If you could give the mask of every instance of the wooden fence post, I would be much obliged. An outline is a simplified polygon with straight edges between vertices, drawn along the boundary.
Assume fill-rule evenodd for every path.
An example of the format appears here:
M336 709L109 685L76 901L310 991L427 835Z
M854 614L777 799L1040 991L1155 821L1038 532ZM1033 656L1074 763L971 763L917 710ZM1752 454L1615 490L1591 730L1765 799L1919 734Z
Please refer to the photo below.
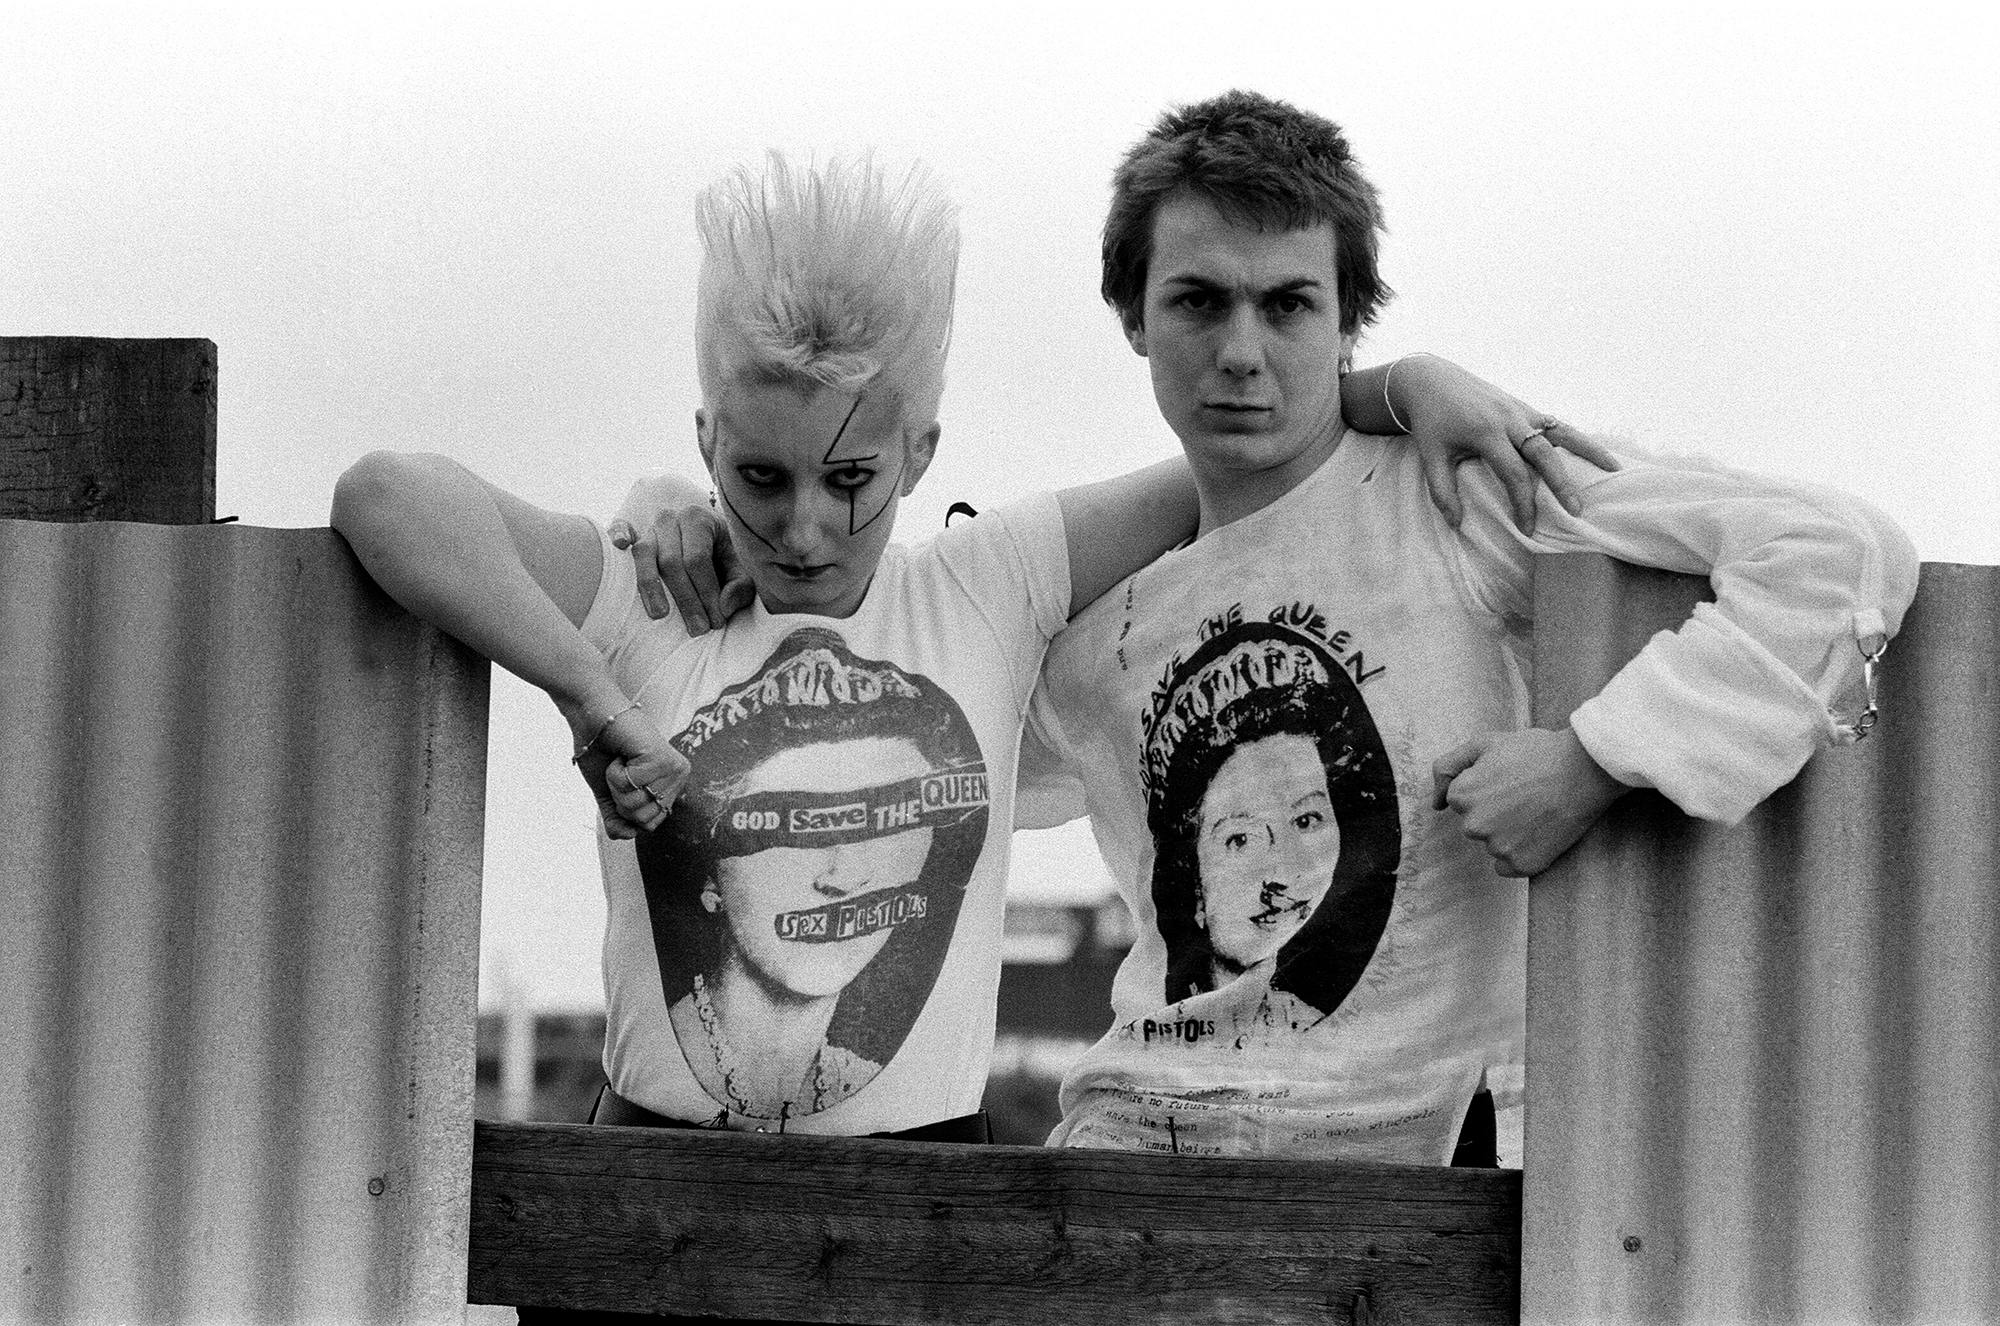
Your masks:
M0 517L72 522L109 520L201 525L215 518L216 391L217 351L207 339L122 339L79 337L0 337Z

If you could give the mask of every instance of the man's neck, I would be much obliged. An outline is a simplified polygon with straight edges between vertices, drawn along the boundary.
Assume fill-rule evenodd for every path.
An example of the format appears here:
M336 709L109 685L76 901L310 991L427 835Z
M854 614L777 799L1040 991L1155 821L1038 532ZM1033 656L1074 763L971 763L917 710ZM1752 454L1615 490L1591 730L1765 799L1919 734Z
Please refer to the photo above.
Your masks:
M1200 516L1196 539L1206 537L1221 527L1243 519L1275 503L1307 479L1332 457L1346 431L1344 425L1283 464L1253 471L1203 466L1193 455L1188 456L1199 499Z

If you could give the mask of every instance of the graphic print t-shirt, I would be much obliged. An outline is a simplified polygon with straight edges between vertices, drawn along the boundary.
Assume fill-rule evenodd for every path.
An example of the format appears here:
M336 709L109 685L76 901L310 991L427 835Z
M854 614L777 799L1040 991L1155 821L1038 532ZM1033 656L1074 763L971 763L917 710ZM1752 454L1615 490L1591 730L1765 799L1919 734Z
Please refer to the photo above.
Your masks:
M1049 761L1023 755L1023 822L1049 821L1088 808L1101 848L1134 913L1138 942L1115 980L1113 1029L1074 1069L1062 1088L1066 1119L1052 1142L1202 1154L1327 1154L1436 1163L1449 1148L1485 1067L1519 1060L1524 894L1519 881L1501 881L1460 833L1436 831L1429 763L1470 733L1518 726L1524 696L1516 640L1468 600L1451 548L1431 536L1420 474L1373 473L1367 462L1381 451L1351 436L1319 472L1273 505L1162 558L1087 609L1053 647L1030 721L1030 750L1045 744L1071 777L1036 780ZM1400 502L1388 496L1399 476L1417 481ZM1368 501L1341 500L1368 473Z
M1414 448L1352 433L1314 474L1272 505L1162 558L1086 609L1052 647L1023 744L1020 823L1055 824L1086 811L1138 934L1113 986L1114 1025L1065 1078L1056 1143L1199 1153L1329 1155L1435 1164L1448 1160L1469 1099L1490 1069L1516 1081L1523 1040L1526 887L1499 877L1452 813L1432 811L1432 762L1472 736L1524 727L1533 560L1537 551L1595 551L1711 579L1718 595L1677 631L1660 634L1569 722L1597 763L1630 784L1659 787L1687 812L1734 823L1835 735L1829 708L1853 698L1857 635L1894 628L1915 587L1915 555L1894 525L1846 495L1695 464L1628 461L1619 473L1583 476L1585 519L1544 505L1532 540L1514 530L1491 475L1464 471L1465 523L1454 533L1431 506Z
M748 609L721 631L690 640L677 619L650 622L638 604L628 556L605 545L605 578L583 630L691 763L689 784L662 828L631 843L599 836L606 883L607 1076L619 1094L668 1117L719 1127L848 1134L898 1130L975 1111L981 1100L991 1045L1018 729L1047 641L1067 617L1069 574L1060 514L1052 497L964 520L919 548L889 547L859 611L842 620Z

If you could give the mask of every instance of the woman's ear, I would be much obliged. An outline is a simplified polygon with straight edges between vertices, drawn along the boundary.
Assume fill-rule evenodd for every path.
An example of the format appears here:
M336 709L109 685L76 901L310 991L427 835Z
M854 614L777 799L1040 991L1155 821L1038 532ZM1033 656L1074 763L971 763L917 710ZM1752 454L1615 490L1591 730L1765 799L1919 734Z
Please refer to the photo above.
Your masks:
M921 430L906 433L906 459L900 491L901 497L910 495L934 458L937 445L941 435L941 425L934 421Z
M698 448L705 467L713 478L714 466L715 432L712 418L705 408L698 408L695 412L695 424Z

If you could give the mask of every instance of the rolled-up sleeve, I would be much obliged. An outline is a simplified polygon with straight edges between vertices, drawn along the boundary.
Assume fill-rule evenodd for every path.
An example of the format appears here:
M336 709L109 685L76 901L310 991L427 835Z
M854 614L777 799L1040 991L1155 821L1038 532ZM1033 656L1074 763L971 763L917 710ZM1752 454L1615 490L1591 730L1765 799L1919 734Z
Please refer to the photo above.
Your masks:
M1630 562L1707 577L1716 596L1676 630L1660 632L1570 719L1573 731L1600 766L1628 785L1658 788L1690 815L1733 824L1794 775L1818 748L1851 737L1848 721L1861 709L1863 651L1894 635L1915 592L1918 561L1906 534L1873 506L1842 492L1694 462L1634 460L1620 472L1596 475L1585 486L1580 518L1545 504L1532 540L1519 535L1505 519L1470 521L1472 540L1512 540L1511 556L1466 558L1469 574L1518 561L1520 553L1595 551ZM1507 598L1504 588L1488 583L1482 593Z

